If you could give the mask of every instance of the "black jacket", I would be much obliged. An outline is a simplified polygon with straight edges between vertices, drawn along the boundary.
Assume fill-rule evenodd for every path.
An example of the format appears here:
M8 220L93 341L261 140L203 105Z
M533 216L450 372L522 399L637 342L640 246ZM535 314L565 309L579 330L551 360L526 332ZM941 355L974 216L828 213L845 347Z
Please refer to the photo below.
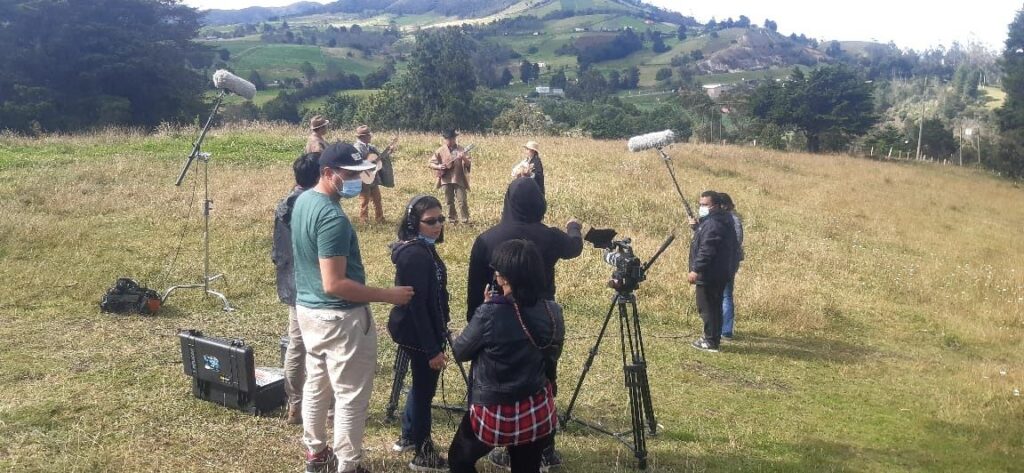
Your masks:
M556 367L563 348L565 329L561 306L549 300L527 308L519 307L522 320L537 345L531 343L516 314L516 306L502 296L498 296L488 303L481 305L467 327L453 342L453 351L456 361L472 360L473 377L470 402L476 404L507 404L522 400L536 393L550 381L557 390Z
M447 325L450 318L446 267L433 246L420 239L395 244L392 249L392 261L396 267L395 286L412 286L415 294L408 304L401 306L394 306L391 310L387 326L389 332L395 343L407 348L422 352L431 357L441 353L445 345Z
M571 259L580 255L583 248L583 242L580 225L571 225L566 232L556 228L546 226L542 222L546 209L546 199L534 179L524 177L513 180L509 185L505 198L501 222L478 236L473 244L470 257L467 287L467 319L471 318L476 310L483 302L483 292L487 284L492 280L493 272L489 265L492 253L501 243L514 239L523 239L533 242L542 253L546 272L544 276L546 289L541 297L553 301L556 292L554 272L555 265L559 259Z
M700 220L691 243L689 261L689 271L699 273L698 282L723 283L732 280L738 267L738 243L732 216L727 212L716 210Z
M292 306L296 305L296 293L291 236L290 220L295 201L300 194L306 190L296 185L291 193L279 202L275 210L275 217L273 235L273 242L270 254L271 260L276 266L276 283L279 299L282 303Z

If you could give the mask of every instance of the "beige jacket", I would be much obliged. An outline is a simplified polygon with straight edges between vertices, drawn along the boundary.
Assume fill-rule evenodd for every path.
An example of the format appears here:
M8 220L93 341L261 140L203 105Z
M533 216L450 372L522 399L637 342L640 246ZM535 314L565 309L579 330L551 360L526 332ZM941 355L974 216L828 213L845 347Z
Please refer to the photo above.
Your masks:
M306 147L305 145L304 153L323 152L327 145L326 140L314 132L312 131L307 140Z
M470 156L465 153L465 149L460 145L453 151L448 149L447 145L443 145L437 149L430 159L428 166L435 171L437 178L436 185L439 189L442 185L451 184L455 184L468 190L470 188L468 176L471 170L472 161Z

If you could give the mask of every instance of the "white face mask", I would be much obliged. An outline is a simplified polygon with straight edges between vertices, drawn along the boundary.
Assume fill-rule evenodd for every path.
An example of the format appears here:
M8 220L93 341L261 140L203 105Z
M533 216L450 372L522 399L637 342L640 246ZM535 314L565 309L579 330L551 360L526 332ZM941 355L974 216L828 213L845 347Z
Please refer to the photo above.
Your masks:
M699 209L698 213L699 217L706 217L710 212L710 208L707 206L700 206Z

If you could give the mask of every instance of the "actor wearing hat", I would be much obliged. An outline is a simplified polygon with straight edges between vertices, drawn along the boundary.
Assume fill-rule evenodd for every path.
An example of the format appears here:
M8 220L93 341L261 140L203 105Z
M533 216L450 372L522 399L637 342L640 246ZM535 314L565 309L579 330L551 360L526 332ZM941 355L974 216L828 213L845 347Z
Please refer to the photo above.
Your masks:
M466 149L457 144L457 132L453 129L448 129L441 134L444 142L433 155L430 160L428 166L435 171L437 178L436 184L437 188L444 188L448 218L452 223L456 221L456 208L455 201L458 200L462 223L469 223L469 210L467 196L469 185L468 175L471 170L472 161Z
M315 115L310 122L310 128L311 132L307 140L304 153L318 153L323 152L327 145L324 135L330 122L330 121L319 115Z
M534 179L539 186L542 193L545 191L544 182L544 169L539 154L539 144L535 141L529 141L523 146L524 152L524 156L523 160L516 164L512 170L512 178L525 177L530 177Z
M364 172L363 177L363 185L360 195L360 223L364 224L368 221L369 203L373 203L375 214L376 223L384 223L382 200L380 189L382 175L376 171L382 168L378 165L378 161L387 160L395 145L390 145L382 152L371 144L373 134L367 125L362 125L356 128L356 141L354 145L363 159L370 163L374 164L374 168Z
M365 286L365 273L355 230L339 204L340 199L356 197L361 189L360 173L373 165L364 161L352 144L334 143L326 148L319 158L319 178L317 184L296 199L291 219L296 295L297 318L306 352L306 380L303 393L302 410L307 473L361 471L362 445L367 419L377 355L377 335L368 302L384 302L396 305L408 304L413 295L413 288L408 286L381 288ZM328 441L326 424L332 396L335 404L333 449Z

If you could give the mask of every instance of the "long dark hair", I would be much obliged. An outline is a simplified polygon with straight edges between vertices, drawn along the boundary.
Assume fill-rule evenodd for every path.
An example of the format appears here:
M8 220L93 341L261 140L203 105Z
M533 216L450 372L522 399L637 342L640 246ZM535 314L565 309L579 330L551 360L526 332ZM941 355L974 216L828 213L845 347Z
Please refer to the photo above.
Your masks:
M535 244L527 240L517 239L504 242L493 251L490 263L491 267L507 279L512 288L512 297L521 307L531 307L538 303L544 290L544 278L545 270L542 257Z
M411 199L407 206L402 219L398 222L397 235L399 242L413 240L419 236L419 225L423 215L426 211L435 208L442 209L440 201L435 197L428 195L417 195ZM443 242L444 232L443 229L436 242L438 243Z

